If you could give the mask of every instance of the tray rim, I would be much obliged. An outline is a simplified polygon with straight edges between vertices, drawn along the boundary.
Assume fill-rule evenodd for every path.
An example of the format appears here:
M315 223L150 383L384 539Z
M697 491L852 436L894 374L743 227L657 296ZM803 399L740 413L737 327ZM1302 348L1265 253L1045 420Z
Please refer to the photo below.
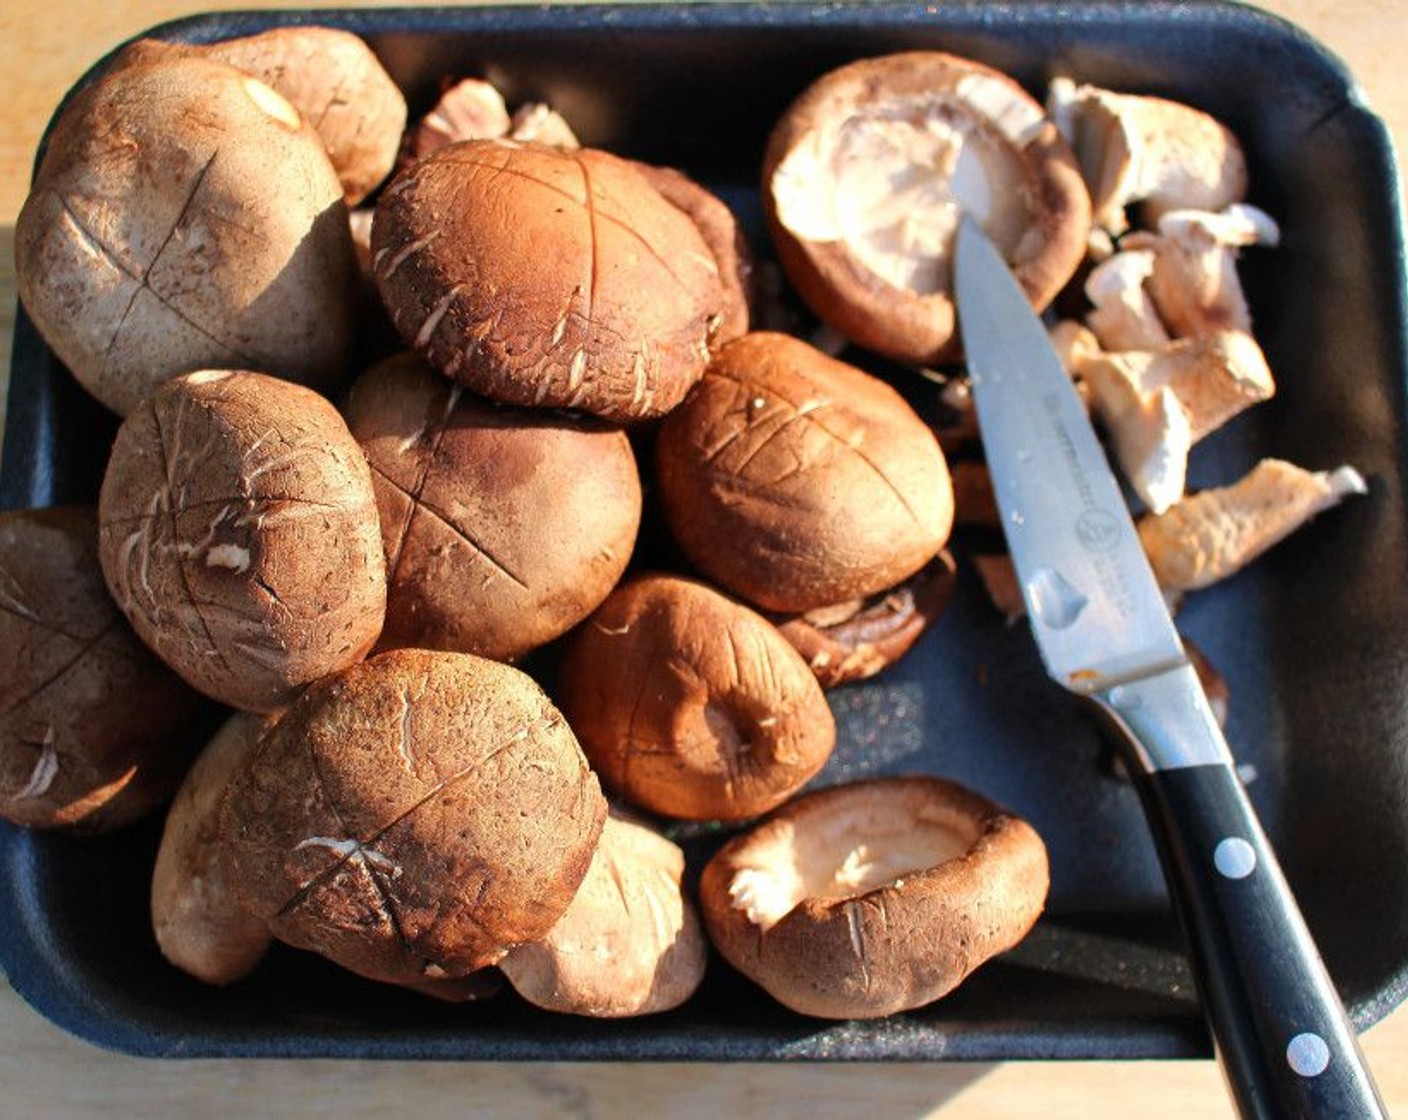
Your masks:
M1237 0L947 0L941 6L903 0L704 0L586 3L557 0L547 3L396 7L208 10L162 21L124 40L86 69L56 106L35 151L34 166L42 158L52 127L72 97L104 71L124 46L145 37L203 42L280 26L327 23L366 36L443 32L468 33L478 29L586 31L603 29L668 31L824 27L880 21L888 29L925 26L932 17L977 15L977 26L1003 27L1042 22L1073 11L1081 21L1118 20L1136 12L1141 20L1208 25L1273 34L1320 67L1344 97L1330 115L1354 114L1372 139L1362 154L1377 182L1399 187L1384 191L1384 212L1394 231L1382 262L1398 279L1392 295L1399 380L1408 380L1408 253L1405 249L1402 180L1393 141L1385 122L1367 103L1352 73L1337 55L1291 20ZM271 1040L252 1034L237 1045L190 1046L188 1037L119 1020L91 1021L92 1007L70 991L42 951L44 938L11 922L0 928L0 969L14 990L41 1015L78 1038L113 1051L141 1057L322 1057L523 1061L622 1060L623 1056L593 1043L529 1053L514 1049L513 1040L476 1048L473 1033L427 1050L425 1038L403 1043L367 1031L331 1039L315 1031L286 1032ZM1180 1059L1211 1056L1211 1046L1199 1020L1192 1029L1171 1019L1138 1035L1105 1037L1106 1049L1095 1053L1079 1032L1047 1031L1039 1048L1017 1054L965 1039L939 1053L876 1052L867 1040L823 1054L803 1044L703 1055L645 1048L623 1060L785 1061L804 1060L878 1061L915 1060ZM0 466L0 508L44 504L33 499L46 485L42 463L22 462L11 450L22 413L9 399ZM1380 990L1346 1007L1357 1030L1365 1030L1408 999L1407 959ZM8 909L25 880L11 876L11 860L26 858L26 833L0 820L0 911ZM8 397L13 398L13 373L29 362L52 357L21 305L17 306Z

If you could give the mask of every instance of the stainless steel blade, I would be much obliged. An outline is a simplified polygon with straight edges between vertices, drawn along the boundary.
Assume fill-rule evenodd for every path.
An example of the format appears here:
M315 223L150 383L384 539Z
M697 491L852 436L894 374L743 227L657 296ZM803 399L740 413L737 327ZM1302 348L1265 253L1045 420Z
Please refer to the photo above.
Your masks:
M1055 353L1046 330L1004 260L974 220L965 215L956 238L955 281L959 319L984 447L1008 543L1040 652L1052 678L1076 692L1093 693L1185 662L1183 647L1146 558L1123 497L1084 406Z

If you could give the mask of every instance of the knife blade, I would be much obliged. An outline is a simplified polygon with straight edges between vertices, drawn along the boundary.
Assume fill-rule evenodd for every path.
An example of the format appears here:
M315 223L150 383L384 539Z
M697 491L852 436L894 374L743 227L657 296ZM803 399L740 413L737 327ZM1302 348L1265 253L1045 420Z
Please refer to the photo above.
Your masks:
M984 449L1031 627L1047 671L1057 683L1101 708L1121 734L1189 948L1201 1001L1239 1114L1246 1117L1378 1117L1386 1114L1336 991L1234 768L1232 756L1188 659L1142 548L1121 491L1072 381L1058 360L1044 326L1003 258L971 215L960 221L954 256L958 317Z

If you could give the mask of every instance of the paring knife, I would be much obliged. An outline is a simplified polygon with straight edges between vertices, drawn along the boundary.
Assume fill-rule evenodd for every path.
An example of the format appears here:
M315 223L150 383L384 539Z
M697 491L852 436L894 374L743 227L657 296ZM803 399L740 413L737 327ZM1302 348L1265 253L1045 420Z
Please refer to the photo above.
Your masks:
M963 218L956 241L955 276L959 321L984 446L1005 532L1035 637L1047 671L1056 682L1105 710L1128 742L1128 757L1191 950L1194 974L1222 1066L1241 1116L1281 1120L1293 1117L1359 1118L1386 1115L1340 1000L1233 767L1232 758L1170 617L1103 449L1041 322L1002 257L971 217Z

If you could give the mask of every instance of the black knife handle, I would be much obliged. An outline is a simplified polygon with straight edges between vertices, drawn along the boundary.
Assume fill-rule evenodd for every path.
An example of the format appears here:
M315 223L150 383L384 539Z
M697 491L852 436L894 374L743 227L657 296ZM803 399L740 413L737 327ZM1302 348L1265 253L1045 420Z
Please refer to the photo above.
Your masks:
M1138 782L1178 911L1188 935L1197 985L1240 1115L1258 1120L1321 1117L1349 1120L1387 1115L1339 999L1242 785L1230 765L1218 763L1145 771Z

